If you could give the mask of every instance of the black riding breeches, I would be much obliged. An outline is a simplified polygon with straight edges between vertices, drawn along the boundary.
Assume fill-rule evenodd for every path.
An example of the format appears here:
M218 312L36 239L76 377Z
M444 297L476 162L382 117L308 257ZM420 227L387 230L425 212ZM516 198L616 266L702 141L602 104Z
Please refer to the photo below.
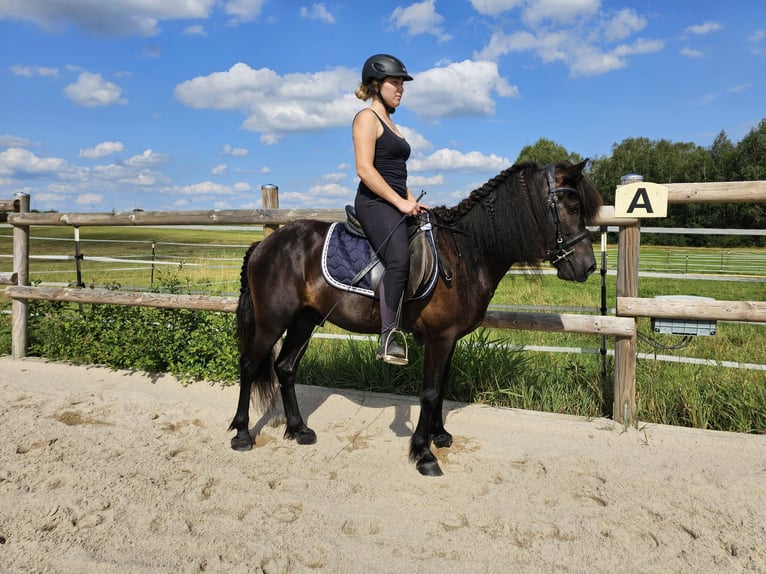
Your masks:
M356 214L373 248L383 263L385 270L382 280L381 297L381 308L382 330L385 331L395 326L396 312L407 284L409 271L409 251L407 218L391 204L381 198L370 198L358 193L355 200Z

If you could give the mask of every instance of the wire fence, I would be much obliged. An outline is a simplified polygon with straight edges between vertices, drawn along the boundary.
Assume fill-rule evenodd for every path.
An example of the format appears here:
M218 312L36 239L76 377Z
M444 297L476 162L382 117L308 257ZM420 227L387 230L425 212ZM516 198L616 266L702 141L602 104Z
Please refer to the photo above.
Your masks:
M31 252L36 254L30 256L30 277L34 282L44 284L82 284L82 276L98 277L100 283L119 282L126 288L138 290L152 288L162 271L183 270L183 275L193 278L194 290L210 289L220 294L230 295L238 292L242 258L249 244L196 243L118 239L81 239L82 253L77 256L72 238L30 237ZM766 250L659 248L653 246L642 253L639 262L639 274L645 276L677 276L699 279L766 282ZM0 231L0 271L12 267L12 233ZM34 246L39 242L62 244L58 253L40 253ZM550 273L556 272L543 266L540 270L511 270L509 274ZM607 261L617 261L617 245L607 247ZM105 252L104 245L109 246L109 255L89 255L88 251ZM136 285L122 283L126 278ZM98 249L94 249L95 244L101 244Z

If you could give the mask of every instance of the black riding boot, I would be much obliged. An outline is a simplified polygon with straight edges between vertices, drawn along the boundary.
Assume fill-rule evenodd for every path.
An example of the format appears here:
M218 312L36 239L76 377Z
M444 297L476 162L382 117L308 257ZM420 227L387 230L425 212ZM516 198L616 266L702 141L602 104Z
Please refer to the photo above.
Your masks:
M390 364L399 365L408 365L408 352L404 333L397 328L398 308L393 308L386 300L383 282L381 282L380 291L380 302L381 322L382 326L380 340L380 344L376 356L376 358Z

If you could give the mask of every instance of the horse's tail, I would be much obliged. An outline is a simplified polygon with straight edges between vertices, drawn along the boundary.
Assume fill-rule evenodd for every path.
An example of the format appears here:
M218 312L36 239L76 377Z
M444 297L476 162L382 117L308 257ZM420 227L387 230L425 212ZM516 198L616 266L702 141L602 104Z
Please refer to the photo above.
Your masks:
M274 363L279 349L276 345L267 356L260 360L252 356L253 345L256 333L256 320L248 278L248 264L251 256L261 242L254 242L245 254L240 276L240 294L236 314L237 332L240 367L240 385L251 385L251 393L256 396L259 408L264 412L268 412L275 406L278 396L279 385L274 368Z

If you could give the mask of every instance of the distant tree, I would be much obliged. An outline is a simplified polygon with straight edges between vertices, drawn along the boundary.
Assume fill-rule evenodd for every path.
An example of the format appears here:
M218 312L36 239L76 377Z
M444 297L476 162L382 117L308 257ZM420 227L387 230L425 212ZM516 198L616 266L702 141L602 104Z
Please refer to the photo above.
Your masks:
M737 166L737 150L735 146L728 137L725 131L722 130L716 137L709 151L710 156L713 164L714 172L711 181L733 181L738 179Z
M759 123L758 127L753 129L738 143L736 148L739 167L739 174L744 181L758 181L766 179L766 118Z
M533 144L523 147L518 156L515 163L519 163L527 161L533 161L544 165L549 163L553 163L564 160L568 160L573 163L579 163L583 158L579 154L567 151L563 146L545 138L541 138Z

